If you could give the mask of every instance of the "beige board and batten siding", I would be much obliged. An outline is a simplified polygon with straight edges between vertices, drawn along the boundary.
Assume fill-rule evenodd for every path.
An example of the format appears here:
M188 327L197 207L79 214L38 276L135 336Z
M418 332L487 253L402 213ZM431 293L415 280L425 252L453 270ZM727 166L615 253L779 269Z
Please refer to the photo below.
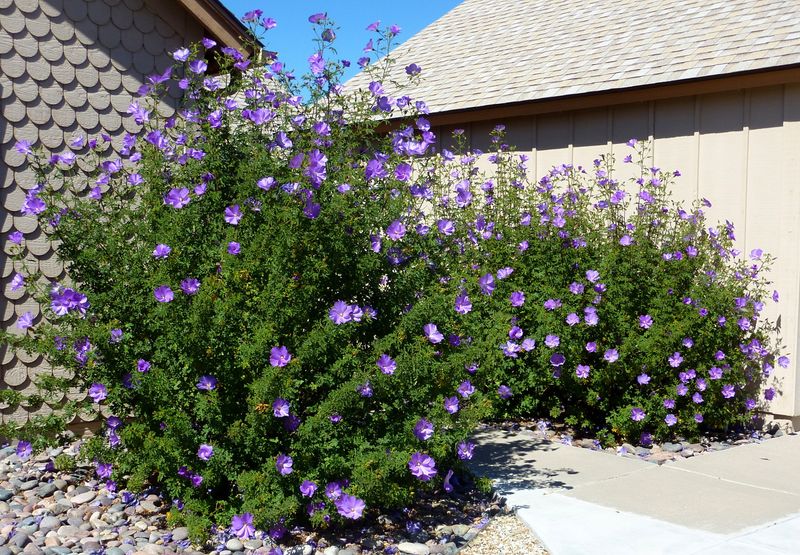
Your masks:
M174 1L144 0L0 0L0 188L0 233L4 247L0 255L0 325L6 330L18 332L15 325L19 316L29 310L39 318L39 306L22 291L10 292L9 283L16 269L8 253L11 245L6 238L14 228L25 233L29 261L40 269L48 280L64 279L63 265L57 261L51 244L36 227L34 219L22 215L20 209L27 191L36 185L24 159L13 147L17 140L29 140L55 153L66 151L68 140L79 135L97 137L102 133L110 135L117 146L125 133L137 131L138 127L126 113L131 100L147 75L163 71L171 61L169 54L181 45L203 38L203 28L189 12ZM42 359L0 347L0 388L10 388L27 394L34 393L34 377L41 372L64 372L49 368ZM36 407L0 408L0 422L24 421L34 414L49 414L53 408L47 404ZM162 113L171 114L178 90L172 90L170 100L159 107ZM86 392L74 391L69 396L82 399Z
M544 176L552 166L564 163L587 166L601 153L614 153L620 173L634 169L621 163L621 158L632 151L624 144L631 138L652 141L652 164L663 169L679 169L682 175L675 181L674 196L683 202L706 197L713 203L707 211L709 222L730 220L735 224L737 245L745 257L753 248L760 248L776 257L770 276L780 294L780 303L767 302L766 316L773 320L779 319L785 351L791 358L791 367L774 369L780 392L770 407L776 415L793 417L800 414L800 380L798 376L798 358L800 351L800 240L800 83L780 85L616 105L598 108L476 122L436 128L440 140L446 147L453 128L464 128L473 148L490 149L489 133L496 123L505 123L507 130L507 142L530 155L529 173L532 178Z

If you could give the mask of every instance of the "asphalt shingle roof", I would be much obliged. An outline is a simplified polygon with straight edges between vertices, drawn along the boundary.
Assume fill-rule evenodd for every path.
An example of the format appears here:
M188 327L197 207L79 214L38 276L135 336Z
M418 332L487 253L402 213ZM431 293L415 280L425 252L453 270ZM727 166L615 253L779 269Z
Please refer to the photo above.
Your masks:
M545 99L716 76L800 63L800 0L467 0L398 47L392 55L397 61L394 72L398 78L407 64L416 63L422 67L423 82L404 91L416 99L424 99L433 113L509 103ZM356 76L347 86L365 84L364 74Z

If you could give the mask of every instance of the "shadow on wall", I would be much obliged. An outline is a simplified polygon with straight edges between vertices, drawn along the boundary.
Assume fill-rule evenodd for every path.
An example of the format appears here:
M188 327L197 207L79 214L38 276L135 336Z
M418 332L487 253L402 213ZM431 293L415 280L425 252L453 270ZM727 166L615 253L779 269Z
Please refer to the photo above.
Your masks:
M741 131L745 128L754 129L781 127L785 121L798 121L798 115L792 110L785 110L786 95L785 86L773 86L753 89L619 105L600 108L505 119L501 122L488 121L449 126L437 129L443 147L453 148L452 130L463 127L472 148L491 150L489 133L498 122L506 125L506 142L514 146L520 151L566 149L570 147L601 147L608 144L623 144L631 138L645 139L651 136L660 139Z

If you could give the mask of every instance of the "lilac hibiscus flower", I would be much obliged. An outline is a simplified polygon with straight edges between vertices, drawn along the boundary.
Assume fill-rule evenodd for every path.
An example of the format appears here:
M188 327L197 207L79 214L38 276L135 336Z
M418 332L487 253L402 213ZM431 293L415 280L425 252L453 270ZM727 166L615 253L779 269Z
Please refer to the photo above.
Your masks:
M106 386L101 383L93 383L88 392L88 396L92 398L95 403L99 403L103 400L107 398L108 392Z
M285 476L292 473L293 469L293 460L290 456L283 454L279 454L276 459L276 463L275 464L276 468L281 475Z
M213 454L213 446L206 444L201 444L198 449L197 454L198 458L204 461L209 461Z
M386 354L382 354L377 360L376 364L381 371L382 372L387 375L392 375L395 371L397 367L396 361Z
M411 457L408 466L412 475L423 481L428 481L436 475L437 471L434 459L425 453L415 452Z
M211 391L216 389L217 384L217 380L214 376L208 375L203 375L199 380L196 386L198 390Z
M355 520L361 518L366 505L364 501L356 497L344 493L340 498L335 501L335 505L339 514L346 518Z
M271 349L270 358L270 364L274 367L285 367L291 361L292 357L288 350L285 346L276 346Z
M240 515L235 515L232 517L231 528L234 534L241 539L247 540L253 538L255 534L255 529L253 525L253 515L250 513L245 513Z
M438 329L436 325L432 323L429 323L423 326L423 330L424 334L429 341L434 344L440 343L444 338L444 337Z

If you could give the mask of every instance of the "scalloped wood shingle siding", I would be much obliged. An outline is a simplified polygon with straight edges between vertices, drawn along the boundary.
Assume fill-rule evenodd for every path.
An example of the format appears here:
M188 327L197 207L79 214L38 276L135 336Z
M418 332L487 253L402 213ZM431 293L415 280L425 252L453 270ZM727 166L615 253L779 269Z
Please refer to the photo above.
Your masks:
M116 146L125 132L137 131L137 125L125 114L131 99L148 74L164 69L170 62L169 53L181 45L202 39L204 29L187 11L171 0L0 0L0 157L0 233L3 239L3 251L0 255L0 283L3 295L0 304L0 326L16 332L16 319L27 310L38 316L38 305L21 291L10 292L9 283L15 269L8 255L7 234L16 229L25 233L29 259L39 267L47 278L58 280L64 278L63 265L56 260L51 245L36 228L34 220L20 213L26 191L35 185L23 157L12 148L16 141L25 139L58 153L66 149L65 141L76 135L98 136L102 132L112 136ZM0 348L0 387L31 393L33 389L33 376L38 372L55 372L38 358ZM0 421L23 421L33 414L48 414L52 409L45 405L34 410L0 408Z

